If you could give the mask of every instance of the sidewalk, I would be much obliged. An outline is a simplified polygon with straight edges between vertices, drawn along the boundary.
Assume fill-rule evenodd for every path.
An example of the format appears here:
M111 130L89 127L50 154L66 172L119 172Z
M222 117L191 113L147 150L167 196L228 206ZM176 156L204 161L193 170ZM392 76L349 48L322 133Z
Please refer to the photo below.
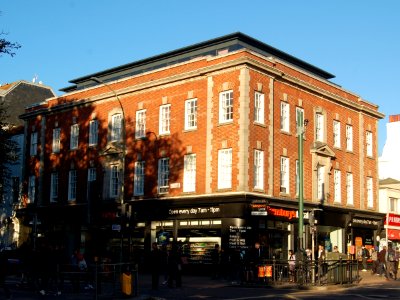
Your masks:
M182 279L182 288L169 288L162 284L162 279L160 276L160 286L158 290L151 290L151 278L150 274L144 274L140 273L138 277L137 296L126 296L122 294L120 286L112 286L108 284L102 285L103 294L98 294L98 299L128 299L137 300L186 299L195 298L200 295L209 294L219 295L230 294L234 295L248 288L257 288L261 293L263 289L280 291L284 289L297 290L302 288L292 283L287 283L276 285L234 285L229 281L222 279L213 280L208 276L200 276L184 275ZM326 290L340 290L352 287L362 286L387 285L400 286L400 279L396 281L394 280L387 281L385 277L381 276L373 275L369 272L360 272L361 279L359 283L348 285L330 285L306 287L307 289ZM83 290L78 294L72 293L70 284L66 282L62 295L57 297L55 296L47 295L45 299L72 300L83 300L94 299L94 291L87 291ZM10 278L9 282L11 289L20 295L15 299L41 299L37 292L25 289L18 289L15 282ZM112 293L112 288L115 288L115 294Z

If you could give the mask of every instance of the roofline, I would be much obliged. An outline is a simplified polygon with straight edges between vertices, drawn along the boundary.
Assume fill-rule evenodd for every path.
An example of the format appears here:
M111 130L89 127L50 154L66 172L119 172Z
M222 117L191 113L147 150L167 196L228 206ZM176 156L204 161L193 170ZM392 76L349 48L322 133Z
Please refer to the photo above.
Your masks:
M141 66L151 62L159 61L179 55L180 55L204 48L235 40L241 41L250 45L251 46L268 53L278 58L300 67L325 79L333 79L335 76L317 67L297 58L282 51L247 35L240 32L236 32L231 34L230 34L181 48L143 59L133 62L108 69L94 73L70 80L69 82L75 84L90 80L91 77L101 77L122 71L127 69ZM74 86L70 86L59 90L62 91L69 91L74 88Z

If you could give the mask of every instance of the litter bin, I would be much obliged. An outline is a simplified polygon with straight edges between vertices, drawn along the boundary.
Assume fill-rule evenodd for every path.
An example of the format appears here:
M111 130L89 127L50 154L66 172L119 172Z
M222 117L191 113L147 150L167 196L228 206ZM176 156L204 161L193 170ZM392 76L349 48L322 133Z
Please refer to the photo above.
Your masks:
M123 272L122 275L121 283L122 287L121 286L122 292L122 293L128 296L131 296L132 294L132 274L129 272Z

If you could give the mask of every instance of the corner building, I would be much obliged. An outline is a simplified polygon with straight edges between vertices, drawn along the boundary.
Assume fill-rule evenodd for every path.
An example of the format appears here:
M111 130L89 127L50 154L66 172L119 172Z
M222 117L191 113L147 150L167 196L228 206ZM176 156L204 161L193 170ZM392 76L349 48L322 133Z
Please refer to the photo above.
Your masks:
M287 259L287 249L297 249L299 194L300 182L304 181L304 245L311 248L310 215L315 215L315 241L330 250L335 244L345 253L360 244L374 245L384 215L377 211L378 189L377 154L377 122L384 117L377 106L329 81L334 75L241 33L235 33L72 80L72 85L62 90L65 94L28 108L21 118L26 122L27 144L32 132L37 132L39 139L37 155L26 157L25 182L26 204L23 209L27 223L34 215L40 222L35 233L65 241L70 249L79 245L88 253L107 254L124 260L133 255L137 260L149 251L153 240L163 245L175 239L183 242L190 264L207 265L210 261L210 251L217 242L229 253L250 248L257 240L268 257ZM299 179L298 128L304 129L304 177Z

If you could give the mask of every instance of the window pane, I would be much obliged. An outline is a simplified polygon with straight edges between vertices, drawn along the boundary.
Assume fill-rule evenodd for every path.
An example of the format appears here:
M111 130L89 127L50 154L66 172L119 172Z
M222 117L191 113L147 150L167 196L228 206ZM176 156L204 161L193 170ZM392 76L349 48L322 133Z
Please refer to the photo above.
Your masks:
M191 100L186 100L185 105L185 129L193 129L197 127L197 99L189 99Z
M224 92L220 93L220 104L219 108L220 110L219 115L219 119L220 123L228 122L232 120L233 120L233 92L231 91L226 91L228 92Z
M146 110L141 110L136 112L136 123L135 134L135 138L140 138L145 137L146 131Z
M138 196L140 195L144 195L144 161L138 161L140 162L135 162L134 179L134 195Z
M232 149L221 149L223 150L219 150L218 157L218 188L221 189L227 188L231 188L232 184Z
M96 120L91 120L89 124L89 146L93 146L97 145L98 141L98 121Z
M193 192L195 191L196 183L196 155L194 154L184 155L184 182L183 191L186 192Z
M158 179L159 193L167 193L169 189L169 158L161 158L163 159L159 159L159 164Z
M160 107L159 124L159 130L160 134L168 134L170 131L170 105L165 105Z
M258 189L262 189L264 188L263 183L263 174L264 172L263 167L264 161L263 163L264 158L263 155L264 155L263 151L257 150L255 150L254 155L254 188Z

